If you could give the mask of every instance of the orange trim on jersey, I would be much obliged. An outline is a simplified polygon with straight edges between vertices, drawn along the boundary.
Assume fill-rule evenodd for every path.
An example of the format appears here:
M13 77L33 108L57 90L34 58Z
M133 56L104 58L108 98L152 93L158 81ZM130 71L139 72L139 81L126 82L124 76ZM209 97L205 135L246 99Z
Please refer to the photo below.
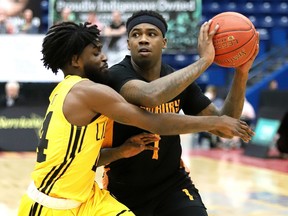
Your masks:
M104 141L103 141L101 149L102 148L110 148L112 147L113 137L113 129L114 121L112 119L108 119L106 126L105 135Z
M159 149L155 150L154 149L152 159L154 159L158 160L158 150ZM154 147L159 148L159 141L155 141L154 143Z

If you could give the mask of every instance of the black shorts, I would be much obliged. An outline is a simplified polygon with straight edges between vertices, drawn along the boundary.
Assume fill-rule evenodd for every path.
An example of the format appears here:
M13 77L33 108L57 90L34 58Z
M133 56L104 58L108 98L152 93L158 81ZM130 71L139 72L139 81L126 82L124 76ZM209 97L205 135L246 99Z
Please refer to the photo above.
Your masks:
M176 216L174 215L181 216L208 216L205 205L203 203L200 195L190 179L189 177L186 181L179 185L171 188L166 192L150 200L150 202L143 206L133 209L132 207L131 209L136 216Z
M206 209L198 192L194 187L194 189L190 187L191 188L183 188L179 190L175 191L162 200L162 201L158 206L156 210L155 208L154 216L176 216L174 215L181 216L208 216Z

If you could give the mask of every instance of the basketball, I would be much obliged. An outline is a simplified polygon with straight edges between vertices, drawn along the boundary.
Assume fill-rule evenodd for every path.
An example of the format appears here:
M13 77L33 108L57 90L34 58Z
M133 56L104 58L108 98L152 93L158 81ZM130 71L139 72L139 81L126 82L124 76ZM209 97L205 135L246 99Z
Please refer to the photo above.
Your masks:
M256 48L257 42L257 36L255 28L252 22L245 16L239 13L235 12L224 12L217 15L212 18L213 22L211 23L209 31L215 28L216 24L219 24L219 28L213 38L213 42L215 49L215 56L214 63L220 66L225 67L237 67L247 62L252 56Z

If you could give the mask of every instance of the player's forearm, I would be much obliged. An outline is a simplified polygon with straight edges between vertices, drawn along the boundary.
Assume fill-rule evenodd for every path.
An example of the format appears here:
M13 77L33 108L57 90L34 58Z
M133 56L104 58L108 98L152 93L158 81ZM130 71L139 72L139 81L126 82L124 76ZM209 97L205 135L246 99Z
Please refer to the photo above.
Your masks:
M236 135L246 142L248 142L254 134L250 127L244 122L228 116L189 116L179 115L178 117L172 114L169 116L161 115L161 118L154 118L156 122L153 124L154 128L152 132L157 133L161 135L166 135L179 134L201 132L216 132L222 137L227 138L231 138ZM160 119L164 117L166 119Z
M101 149L100 156L97 166L99 167L110 163L117 160L124 158L122 154L122 152L119 147L114 147L116 148L105 148Z
M239 73L235 72L235 73L232 85L230 90L226 98L223 106L221 110L221 115L226 115L239 119L241 115L243 109L244 99L245 99L246 85L248 78L248 73Z
M174 98L182 92L193 82L212 64L203 57L196 62L190 65L171 74L161 78L162 79L157 79L151 82L147 85L146 89L142 90L147 92L147 100L142 100L141 105L148 107L154 107L158 105L162 104Z
M219 116L192 116L173 114L163 114L160 118L154 119L155 124L151 127L151 132L162 135L170 135L181 134L194 133L208 131L217 129L218 122L216 121L220 121L220 120Z

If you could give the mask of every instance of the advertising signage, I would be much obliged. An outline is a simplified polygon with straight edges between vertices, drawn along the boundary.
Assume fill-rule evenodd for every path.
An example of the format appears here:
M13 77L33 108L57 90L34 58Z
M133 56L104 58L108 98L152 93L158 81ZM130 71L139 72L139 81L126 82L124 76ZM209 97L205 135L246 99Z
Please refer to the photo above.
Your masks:
M82 1L74 0L50 0L49 15L49 19L50 25L60 20L61 12L64 8L70 8L72 12L72 20L78 22L85 22L89 12L95 12L99 20L105 25L109 25L111 18L111 11L117 10L121 12L123 20L125 21L131 16L133 12L141 10L155 10L161 13L167 21L168 25L168 31L166 36L168 40L168 47L163 51L167 53L195 53L197 48L197 42L199 23L201 16L201 0L145 0L141 1L135 0L86 0Z

